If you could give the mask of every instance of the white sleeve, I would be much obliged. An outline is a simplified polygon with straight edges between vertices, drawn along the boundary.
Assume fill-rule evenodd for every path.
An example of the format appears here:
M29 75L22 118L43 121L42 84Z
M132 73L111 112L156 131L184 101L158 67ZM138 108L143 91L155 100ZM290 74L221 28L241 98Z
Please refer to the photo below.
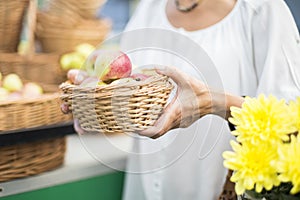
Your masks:
M300 43L299 34L294 20L287 6L283 0L267 0L258 8L256 13L253 18L252 29L253 38L252 41L253 47L254 63L258 79L258 86L257 95L261 93L272 94L280 98L284 98L288 100L294 99L296 96L300 96Z

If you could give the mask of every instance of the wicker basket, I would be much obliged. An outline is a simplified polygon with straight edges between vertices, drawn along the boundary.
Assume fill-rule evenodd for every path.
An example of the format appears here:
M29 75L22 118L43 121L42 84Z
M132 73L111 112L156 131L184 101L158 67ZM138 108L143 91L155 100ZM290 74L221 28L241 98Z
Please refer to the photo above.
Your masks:
M0 132L3 131L15 130L19 129L35 127L48 125L60 123L65 122L72 120L72 115L65 115L61 112L60 107L60 101L58 93L49 93L45 94L38 98L28 99L23 99L12 101L0 101Z
M66 148L66 137L58 137L54 138L34 141L35 142L29 142L11 145L0 147L0 182L26 177L32 175L36 175L47 171L52 170L62 165L64 161L65 152Z
M51 14L43 12L38 13L36 35L41 44L42 51L46 53L53 53L51 52L60 53L64 53L69 52L75 50L76 46L82 43L88 43L92 45L96 46L102 42L105 38L109 32L111 28L111 24L109 20L104 19L86 20L74 18L50 15Z
M73 111L74 118L78 119L82 128L87 131L93 131L105 133L129 133L145 129L148 127L153 125L160 115L166 103L173 86L167 77L158 75L157 76L153 76L143 81L132 82L114 85L97 86L97 88L77 86L67 83L63 83L60 87L63 92L61 98L69 107L69 109Z
M16 52L18 46L20 35L21 34L23 17L28 4L29 0L0 0L0 52Z
M57 54L35 54L30 56L22 55L11 53L0 53L0 70L3 75L6 75L10 73L15 73L19 75L22 79L47 84L53 84L58 85L63 82L66 78L66 72L61 69L59 62L60 56Z
M80 17L86 19L96 19L97 15L97 11L103 6L106 1L107 0L88 0L90 1L82 0L50 0L48 3L48 12L57 15L64 16L68 13L72 16Z
M56 70L60 68L57 55L43 54L40 55L32 54L33 46L33 34L31 34L30 41L30 50L28 55L20 55L16 53L0 53L0 70L5 76L9 73L16 73L25 80L37 82L43 86L43 88L47 93L38 98L30 99L22 99L15 101L0 101L0 131L4 131L41 126L69 121L72 119L72 115L65 115L61 113L58 90L58 85L64 77ZM36 5L34 0L30 0L29 19L31 19L28 30L34 30L34 10L36 10ZM53 86L46 86L50 84L57 84Z
M77 23L78 25L78 20L83 20L79 18L75 16L77 15L71 17L69 16L63 16L52 14L51 14L48 12L43 12L39 11L38 10L37 15L38 26L44 29L51 30L53 27L58 28L75 27Z
M35 0L30 0L28 11L27 19L28 23L27 33L28 39L28 47L24 55L21 55L17 53L0 53L0 70L3 75L6 75L10 73L15 73L19 75L23 79L46 84L55 84L59 85L66 77L66 73L62 70L59 62L60 56L59 54L41 54L43 53L35 54L35 42L34 31L36 28L36 16L37 6ZM18 38L15 42L19 42Z

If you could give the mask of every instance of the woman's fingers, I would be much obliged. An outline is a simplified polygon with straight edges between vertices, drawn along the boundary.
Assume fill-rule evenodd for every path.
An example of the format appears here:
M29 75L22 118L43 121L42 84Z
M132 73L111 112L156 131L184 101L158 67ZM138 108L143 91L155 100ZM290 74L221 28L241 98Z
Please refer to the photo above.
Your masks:
M207 99L207 87L200 81L174 67L159 66L154 69L158 72L157 73L170 77L177 85L177 92L175 97L172 101L164 110L161 116L152 127L141 132L140 131L140 135L147 136L153 138L157 138L163 135L170 130L181 127L184 128L188 127L198 119L200 119L202 108L205 112L210 109L205 108L210 106L209 102L207 103L203 100L203 104L201 108L198 99Z
M79 85L85 82L90 82L89 78L90 79L91 79L88 75L88 73L84 71L76 69L72 69L67 72L67 77L73 84L78 85ZM78 120L76 118L74 121L74 128L77 133L81 135L85 133L85 131L81 128ZM67 106L64 102L63 104L62 102L61 107L62 112L66 114L70 112L68 105Z
M61 105L61 110L64 114L68 114L70 112L69 107L67 104L63 103Z
M189 79L189 78L184 72L180 71L175 67L167 66L156 66L155 69L157 72L158 73L169 77L179 85L179 86L184 85L186 84Z
M80 135L83 135L85 132L80 126L79 122L76 118L74 121L74 128L76 132Z
M178 112L176 100L178 98L174 98L168 105L164 110L163 113L155 123L153 126L145 130L140 132L139 134L145 136L155 139L163 135L168 131L176 127L179 127L178 123L180 123L181 114Z
M153 138L155 138L159 137L169 130L171 127L172 122L171 117L172 112L164 112L159 119L155 122L154 126L151 127L145 130L140 132L139 134L145 136Z

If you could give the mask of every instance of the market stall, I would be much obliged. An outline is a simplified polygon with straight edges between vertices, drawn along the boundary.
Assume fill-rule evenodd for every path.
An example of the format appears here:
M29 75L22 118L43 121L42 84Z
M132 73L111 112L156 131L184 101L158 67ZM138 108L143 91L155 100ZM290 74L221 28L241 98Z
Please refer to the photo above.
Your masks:
M83 146L73 127L73 119L72 114L63 114L60 109L60 96L59 85L66 80L67 69L78 67L73 63L63 64L62 57L76 50L82 44L95 46L105 39L111 29L111 21L97 18L97 11L106 2L102 0L86 1L69 1L55 0L47 2L43 8L38 8L36 0L10 1L0 1L0 32L1 36L0 47L0 162L0 198L5 199L38 199L42 198L57 199L58 194L65 199L75 199L81 197L74 190L82 193L81 187L89 187L93 185L94 189L85 192L92 199L97 199L102 196L106 199L119 199L121 195L123 182L123 174L106 166L93 158ZM102 155L121 169L125 169L126 153L118 153L102 150ZM118 135L113 139L127 146L131 143ZM103 135L95 136L100 147ZM82 59L78 53L70 59ZM87 140L95 141L95 137ZM108 186L114 185L114 190Z

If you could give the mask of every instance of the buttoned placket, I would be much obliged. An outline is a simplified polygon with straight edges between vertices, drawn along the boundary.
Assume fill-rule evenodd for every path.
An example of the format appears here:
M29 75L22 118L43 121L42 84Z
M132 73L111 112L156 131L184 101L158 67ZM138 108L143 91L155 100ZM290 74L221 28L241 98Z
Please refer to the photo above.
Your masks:
M162 183L164 176L162 172L164 165L164 153L159 153L161 154L158 154L156 167L158 170L154 172L153 177L153 186L152 184L153 190L153 200L163 200L163 187Z
M153 183L154 199L157 200L162 200L162 175L160 171L156 172L155 173L153 179Z

